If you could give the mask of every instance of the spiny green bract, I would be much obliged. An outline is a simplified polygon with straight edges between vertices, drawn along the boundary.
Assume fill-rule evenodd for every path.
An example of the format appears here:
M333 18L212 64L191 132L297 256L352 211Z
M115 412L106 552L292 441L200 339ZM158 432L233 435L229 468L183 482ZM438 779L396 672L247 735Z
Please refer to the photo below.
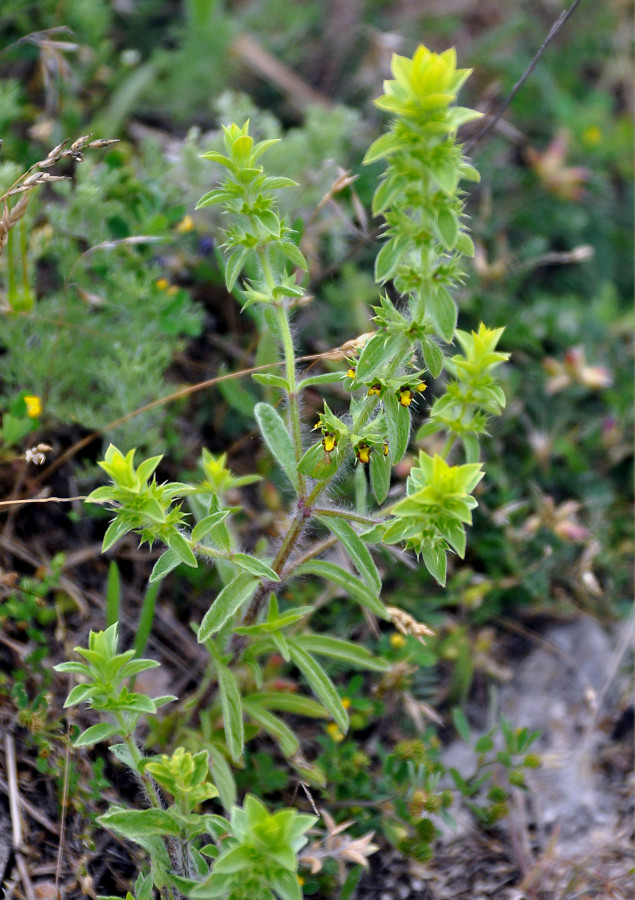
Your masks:
M296 874L298 863L297 854L307 842L306 833L317 821L316 817L299 813L293 808L270 814L264 804L252 795L247 795L243 807L233 807L230 823L230 837L223 841L218 855L213 864L213 872L207 879L198 883L188 879L175 878L174 882L191 900L205 900L218 897L242 900L301 900L302 893Z
M251 254L277 250L296 266L306 270L307 264L301 251L291 239L293 232L280 217L277 201L270 191L297 185L288 177L266 175L258 162L261 155L279 139L271 139L256 143L248 133L249 121L241 128L235 124L223 128L226 155L213 150L202 156L224 167L227 171L227 178L221 187L207 193L199 201L196 208L222 203L226 210L240 217L223 230L226 237L224 246L229 253L225 273L227 290L231 291ZM284 298L297 297L304 294L292 275L286 275L276 284L269 278L254 282L245 291L248 306L253 302L278 303Z
M475 463L451 466L439 455L431 457L421 450L418 461L419 465L411 470L407 484L407 495L393 507L393 521L389 524L383 539L388 543L403 542L423 557L427 567L440 584L445 584L447 551L451 548L462 558L465 552L466 539L464 524L471 524L471 511L478 505L471 493L483 476L481 463Z
M188 813L205 800L217 797L219 793L215 786L209 781L209 754L206 749L193 754L178 746L171 756L165 754L155 757L149 762L145 763L144 770L149 772L160 785L172 794L178 804L181 811Z
M463 157L455 136L459 126L479 116L474 110L450 106L471 70L456 70L456 54L453 49L439 55L420 45L412 60L396 55L392 59L393 80L384 82L384 95L375 101L377 106L396 115L387 133L374 142L363 161L367 164L382 159L388 159L388 166L374 195L372 212L385 215L388 239L376 259L375 278L380 284L393 279L397 290L409 296L409 307L413 319L425 335L434 334L449 343L453 339L457 317L456 305L447 289L463 280L459 260L462 255L473 255L473 245L464 224L462 193L457 186L461 179L478 180L478 173Z
M124 456L112 443L106 451L105 458L99 464L111 478L113 484L95 489L87 498L87 502L107 502L120 504L116 517L109 526L103 540L102 553L108 549L129 531L133 531L141 535L141 543L148 542L151 546L156 540L165 543L178 556L179 560L193 567L197 566L196 557L178 529L187 515L178 507L171 507L175 498L194 493L197 489L182 483L158 484L153 474L163 457L158 456L145 460L135 469L134 462L135 449L131 450Z

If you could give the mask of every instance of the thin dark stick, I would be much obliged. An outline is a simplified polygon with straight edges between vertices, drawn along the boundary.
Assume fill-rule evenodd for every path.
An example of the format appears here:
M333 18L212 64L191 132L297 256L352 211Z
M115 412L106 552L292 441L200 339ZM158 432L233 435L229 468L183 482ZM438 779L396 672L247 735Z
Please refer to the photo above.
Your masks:
M512 89L510 93L496 114L488 122L470 141L466 142L464 149L465 154L469 154L477 143L481 141L495 126L535 68L538 62L551 42L580 4L581 0L576 0L568 10L563 10L552 26L542 45L521 77Z

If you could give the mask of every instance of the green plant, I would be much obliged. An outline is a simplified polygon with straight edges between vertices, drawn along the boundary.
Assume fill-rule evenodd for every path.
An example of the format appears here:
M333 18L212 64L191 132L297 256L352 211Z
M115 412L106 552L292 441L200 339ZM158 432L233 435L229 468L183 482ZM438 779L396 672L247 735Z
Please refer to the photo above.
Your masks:
M489 417L500 413L505 399L491 372L507 358L496 347L503 329L459 332L452 290L462 279L461 257L474 251L462 215L461 178L477 179L455 138L458 127L478 114L452 104L468 72L457 69L454 50L437 55L420 46L412 59L393 57L393 75L377 105L394 115L389 131L372 145L364 161L388 160L372 205L387 221L386 239L374 265L377 283L392 285L375 309L375 332L349 343L344 370L315 375L298 372L291 325L292 308L304 291L298 275L308 266L293 230L281 215L274 191L294 187L291 178L267 174L259 161L273 141L254 142L247 125L224 127L224 152L212 151L205 156L225 171L225 181L201 199L199 207L220 204L230 214L224 233L226 288L240 297L244 308L258 306L280 349L282 373L254 374L254 381L281 394L287 414L262 401L253 410L263 439L295 497L274 557L240 551L233 523L241 508L227 505L227 486L241 484L225 467L225 460L203 453L203 483L157 482L158 455L135 465L133 449L124 454L111 444L100 464L112 480L87 498L115 512L103 541L105 551L131 531L145 543L166 546L149 576L154 584L182 563L196 569L201 558L216 564L222 588L196 628L198 640L209 650L210 665L195 693L172 717L175 741L191 737L193 715L198 715L205 748L198 756L180 750L158 762L145 760L133 736L141 715L154 715L159 703L129 689L125 682L153 664L116 651L116 627L91 636L89 650L79 650L89 663L64 663L58 668L90 679L72 690L67 705L85 701L111 719L90 727L75 741L78 747L120 735L125 745L114 751L143 779L150 809L107 813L102 822L142 844L151 856L155 886L174 886L191 897L221 896L294 898L300 895L295 873L303 833L313 821L289 809L271 816L254 797L220 826L212 815L193 813L193 806L222 788L205 786L209 758L241 761L246 740L262 731L269 734L304 780L323 785L324 774L304 758L299 738L279 713L329 717L344 736L350 721L337 686L319 660L323 657L352 667L384 672L389 663L355 642L309 629L314 606L292 604L279 589L304 575L324 579L382 621L394 621L402 631L420 636L430 631L415 618L381 602L381 576L369 547L399 543L413 550L439 584L445 585L448 553L463 557L476 488L483 475L477 447ZM442 451L434 456L421 452L407 479L406 496L385 507L393 467L402 460L410 442L412 408L426 389L425 377L439 378L445 369L452 378L432 408L429 427L447 436ZM326 402L315 427L320 437L308 448L304 440L303 391L336 383L347 387L350 407L336 415ZM265 684L267 661L273 653L299 672L316 699ZM205 829L216 839L210 875L201 851L192 852L190 841ZM356 510L337 505L334 492L345 478L354 484ZM349 569L319 557L336 542L349 558ZM155 779L176 790L175 806L163 809ZM447 358L442 348L457 337L464 353ZM192 778L187 805L179 778L186 768ZM246 890L243 872L250 864L256 882ZM226 782L224 806L231 795L231 776L220 766ZM194 518L193 528L180 501L187 499ZM148 841L150 822L164 840ZM280 857L271 848L286 840L290 842ZM460 446L465 462L450 459ZM242 888L231 879L240 871Z
M86 158L73 177L50 174L57 167L80 161L87 150L109 147L114 141L90 140L88 135L72 143L65 141L16 179L15 166L7 164L0 169L0 180L10 185L1 198L7 203L0 224L0 249L7 244L3 255L5 290L0 312L3 318L0 369L3 393L12 399L18 391L41 398L42 411L48 422L75 423L90 429L101 429L168 391L164 375L183 339L200 334L202 312L193 304L186 290L168 282L155 247L168 239L183 243L178 227L184 208L173 205L174 189L162 189L158 172L146 171L142 181L128 168L126 150L112 149L100 164ZM162 445L165 410L156 409L141 415L147 447ZM54 201L37 210L34 189L42 184L54 192ZM138 433L138 420L132 426L123 422L116 434L125 441ZM49 284L43 287L36 273L45 266L50 274ZM15 438L15 423L4 414L3 433L12 425L11 438Z

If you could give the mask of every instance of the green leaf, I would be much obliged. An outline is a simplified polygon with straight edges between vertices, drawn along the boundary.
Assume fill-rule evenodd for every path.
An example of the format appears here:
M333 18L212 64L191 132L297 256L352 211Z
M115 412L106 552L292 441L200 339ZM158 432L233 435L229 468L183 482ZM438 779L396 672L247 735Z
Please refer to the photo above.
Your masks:
M130 524L124 516L118 515L110 524L104 536L102 546L102 554L108 551L119 539L132 530Z
M332 372L330 373L326 373L305 377L298 384L298 392L310 386L325 384L340 383L342 380L342 372Z
M361 865L357 865L349 872L341 890L339 900L353 900L354 895L364 869Z
M155 583L166 577L168 573L181 564L181 557L175 551L168 549L159 557L154 566L149 578L149 583Z
M92 683L87 684L81 684L74 686L68 695L64 704L64 709L83 702L89 702L93 695L97 690L96 686ZM57 671L63 671L59 667Z
M389 458L379 451L377 451L371 454L370 465L370 477L372 490L378 504L381 505L385 500L389 490L391 478L391 464Z
M116 725L109 723L100 723L90 727L80 734L77 739L73 742L73 746L77 748L82 747L89 747L101 741L106 740L111 737L120 733L120 729Z
M480 447L478 437L472 433L467 432L460 435L465 451L467 463L475 463L479 461L480 455Z
M271 879L271 885L277 896L282 900L302 900L303 894L297 876L294 872L278 869Z
M225 279L227 290L231 293L241 272L246 259L250 251L248 248L240 248L232 253L227 260L225 271Z
M328 635L304 634L293 637L293 644L313 654L324 655L346 662L350 665L376 671L386 671L390 665L380 657L375 656L363 646L358 645L346 640Z
M247 698L251 704L258 704L265 708L313 718L323 718L326 714L322 706L311 698L302 694L278 691L264 692L252 694Z
M212 514L201 520L194 528L191 534L191 540L196 543L206 536L211 530L224 521L231 511L230 509L223 509Z
M297 490L298 484L295 453L293 443L282 418L274 408L266 403L258 403L254 409L255 416L264 439L276 462L280 465L292 484Z
M302 474L319 481L327 479L334 475L338 467L338 453L336 448L330 453L326 453L321 441L308 449L298 464L298 469Z
M174 530L168 535L167 542L170 550L176 553L185 564L191 567L196 568L198 564L197 560L191 548L189 543L180 532Z
M284 756L289 757L295 754L300 748L300 743L297 737L285 722L273 713L255 703L250 703L247 697L243 701L243 706L246 713L259 725L277 741Z
M373 142L365 154L363 161L363 165L368 165L393 153L404 148L407 145L390 132L382 135Z
M98 817L99 824L108 829L126 838L137 842L137 836L166 835L176 837L180 836L180 829L178 824L170 814L169 810L151 808L142 810L111 810Z
M294 575L310 574L319 576L342 588L355 600L380 618L387 620L389 619L384 606L377 593L369 589L367 585L360 579L339 566L323 560L311 560L299 566Z
M439 210L437 217L438 231L443 243L448 250L452 250L456 244L459 232L457 217L452 210L446 207Z
M302 252L298 246L289 241L282 241L278 245L283 254L295 265L305 271L308 269L308 264Z
M382 247L377 256L375 261L374 280L380 284L384 283L394 276L400 263L404 253L404 249L401 242L395 239L389 239Z
M447 560L446 551L440 547L433 547L422 549L422 556L426 567L440 585L445 587L446 578Z
M431 375L435 378L439 377L443 368L444 362L444 356L443 352L436 342L430 338L424 338L421 342L422 352L425 364Z
M226 743L232 759L236 762L242 757L244 745L244 729L241 699L235 675L227 666L217 663L216 666L223 718Z
M268 565L261 560L254 557L248 554L238 552L232 554L231 561L241 568L254 575L276 582L280 581L279 575Z
M381 581L375 564L368 549L359 536L352 527L345 519L335 516L320 515L316 517L339 539L365 583L377 596L381 590Z
M456 729L461 738L467 743L471 743L472 736L470 728L464 713L460 708L454 707L452 710L452 718Z
M365 344L356 366L356 381L368 381L388 363L393 361L396 357L401 355L405 343L403 333L388 333L383 330L377 333Z
M492 750L494 746L493 738L488 734L479 738L474 745L474 749L476 753L486 753Z
M120 596L120 575L118 567L114 559L110 564L108 574L106 590L106 626L108 627L115 623L119 618Z
M235 780L231 769L224 756L215 744L209 743L205 745L210 755L210 761L209 765L212 779L218 790L220 800L226 812L230 812L236 802L237 792Z
M427 298L426 305L426 310L439 336L448 343L453 340L457 322L458 311L455 303L448 291L443 287L439 285L435 290L431 290Z
M348 729L348 717L338 693L333 683L317 661L296 644L294 640L289 640L289 649L292 660L305 677L311 688L325 708L332 717L342 732L346 733Z
M279 387L286 391L289 391L289 386L288 381L284 377L270 373L252 373L252 379L261 385Z
M249 574L240 574L223 588L201 622L198 633L198 642L202 643L221 629L226 622L235 615L238 611L252 596L256 589L258 581Z
M393 393L386 392L383 398L383 402L387 431L391 465L395 465L401 461L408 447L411 422L409 408L402 405Z
M461 231L458 236L456 243L456 248L458 252L466 256L471 257L475 257L475 249L474 244L470 236L465 231Z

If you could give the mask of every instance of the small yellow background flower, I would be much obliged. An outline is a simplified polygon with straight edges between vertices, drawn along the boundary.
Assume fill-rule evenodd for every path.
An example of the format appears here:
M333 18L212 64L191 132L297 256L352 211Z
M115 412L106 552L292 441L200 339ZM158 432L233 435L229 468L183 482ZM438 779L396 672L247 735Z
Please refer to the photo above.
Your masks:
M28 417L35 418L41 414L42 410L42 403L40 397L33 395L28 395L24 397L27 408L27 413Z

